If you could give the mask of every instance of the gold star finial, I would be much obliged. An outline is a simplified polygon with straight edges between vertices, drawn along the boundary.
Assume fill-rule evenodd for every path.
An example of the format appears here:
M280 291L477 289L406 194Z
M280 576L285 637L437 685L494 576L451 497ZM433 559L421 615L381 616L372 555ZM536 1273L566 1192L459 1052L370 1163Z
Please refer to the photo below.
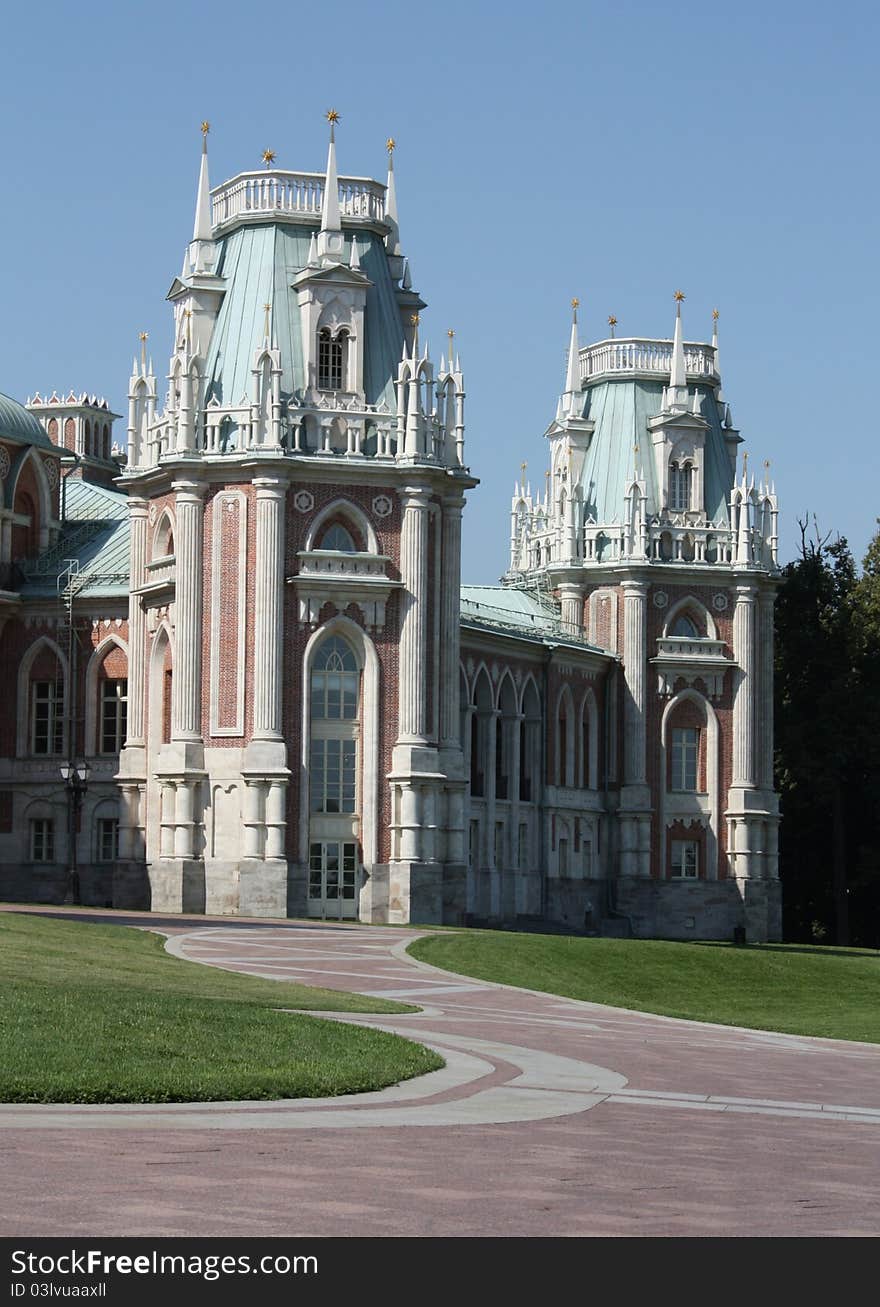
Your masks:
M389 155L393 155L393 153L396 147L396 142L393 137L389 137L386 141L386 149Z
M210 131L210 124L207 120L203 120L201 124L201 132L203 137L207 137Z
M579 307L580 301L578 297L573 297L571 301L571 306L574 311Z
M714 308L712 311L713 322L717 323L720 315L718 309Z
M684 292L680 290L675 290L674 297L675 301L679 303L685 300L686 297Z
M521 466L521 472L524 476L527 469L527 462L523 461L520 466Z
M340 115L335 108L331 108L326 111L325 117L328 123L334 125L340 121Z
M262 159L267 169L271 167L276 157L276 153L270 149L265 149L262 154Z
M447 332L448 340L448 346L449 366L451 371L453 367L453 344L455 333L451 327Z
M611 337L614 338L615 334L615 328L617 324L617 320L616 316L612 314L607 319L611 332Z
M418 326L420 321L420 317L418 313L413 313L411 316L411 322L414 326Z

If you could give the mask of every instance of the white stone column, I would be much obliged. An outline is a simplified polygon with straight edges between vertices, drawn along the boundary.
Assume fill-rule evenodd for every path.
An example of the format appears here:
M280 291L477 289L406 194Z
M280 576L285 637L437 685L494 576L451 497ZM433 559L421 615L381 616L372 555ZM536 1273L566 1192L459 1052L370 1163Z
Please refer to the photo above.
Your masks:
M418 792L412 783L404 781L400 787L400 860L406 862L420 861L420 833Z
M733 708L733 773L732 784L734 788L754 788L756 781L755 756L755 688L756 676L755 653L755 623L756 593L753 585L741 584L736 587L736 599L733 622L733 654L739 669Z
M566 633L576 637L582 635L583 625L583 603L580 585L573 583L560 583L559 590L561 602L561 622Z
M646 740L645 717L646 648L647 586L643 581L626 580L621 583L624 594L624 647L623 654L626 694L624 721L624 785L644 785L646 780Z
M203 556L203 484L189 481L174 482L176 494L175 569L175 649L172 688L172 741L201 741L201 677Z
M460 748L460 689L460 584L461 562L461 524L464 501L462 496L444 497L439 591L440 619L439 657L440 661L440 718L439 733L441 749Z
M263 857L264 807L264 785L258 781L246 779L243 798L243 857L247 859L259 859Z
M266 803L266 838L265 857L269 859L285 857L285 833L286 829L285 808L287 786L285 781L273 780L269 782Z
M256 500L256 550L254 620L254 710L253 735L255 739L278 740L282 738L281 694L283 649L284 537L284 513L286 482L270 477L255 478Z
M399 648L399 727L398 743L427 744L427 708L426 699L427 677L427 547L429 491L423 487L407 487L401 496L404 509L401 537L401 576L404 588L402 600L402 615Z
M145 701L145 658L146 618L140 595L130 593L128 624L128 708L126 745L143 747L145 743L144 705ZM129 498L130 527L130 586L133 590L143 584L147 559L148 505L145 499Z
M761 788L772 792L774 784L774 626L774 614L775 592L771 590L761 591L759 599L759 630L760 696L758 712L759 724L759 756L758 783Z

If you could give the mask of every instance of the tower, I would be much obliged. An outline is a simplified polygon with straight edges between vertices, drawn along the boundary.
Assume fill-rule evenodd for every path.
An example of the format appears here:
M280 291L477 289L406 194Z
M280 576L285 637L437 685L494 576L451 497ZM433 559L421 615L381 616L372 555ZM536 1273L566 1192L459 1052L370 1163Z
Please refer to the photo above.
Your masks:
M742 923L753 940L780 937L780 901L777 867L778 801L773 789L773 601L778 577L776 492L766 475L759 486L738 463L739 436L721 392L716 311L711 344L684 342L681 293L677 291L673 339L609 337L582 348L578 345L576 300L564 391L546 435L549 443L548 489L542 499L518 485L513 498L510 567L504 583L521 588L541 583L554 594L564 628L620 658L609 696L603 771L610 809L612 850L605 868L615 906L636 923L637 933L715 937Z
M458 710L460 535L465 492L477 484L464 463L464 383L452 352L436 366L420 336L421 301L401 249L393 166L394 141L389 141L389 184L338 175L335 138L339 115L329 111L330 138L324 174L275 169L273 151L264 153L265 168L241 174L210 191L205 123L193 235L170 291L174 335L164 405L143 350L130 379L129 460L124 476L131 514L130 672L128 738L120 760L120 901L148 898L153 909L353 917L375 921L456 921L464 898L464 777Z

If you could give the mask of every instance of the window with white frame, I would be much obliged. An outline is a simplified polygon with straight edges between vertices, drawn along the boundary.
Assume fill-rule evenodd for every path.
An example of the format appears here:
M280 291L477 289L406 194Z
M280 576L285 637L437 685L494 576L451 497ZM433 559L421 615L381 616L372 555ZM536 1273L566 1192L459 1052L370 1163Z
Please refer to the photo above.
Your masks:
M36 818L30 820L30 854L32 862L49 863L55 861L54 821L49 818Z
M669 490L669 506L672 511L688 511L691 507L692 479L693 468L690 462L686 461L682 463L673 462L670 467Z
M699 751L699 730L695 728L674 728L671 733L671 754L670 789L676 791L695 792L697 788Z
M42 756L60 755L63 751L64 741L64 716L63 683L59 681L34 681L31 688L32 700L31 709L32 731L31 740L32 754Z
M100 696L100 727L99 752L103 754L118 754L124 746L127 730L127 678L108 678L101 681Z
M322 537L319 545L319 549L349 553L358 552L354 539L346 527L339 523L333 523Z
M689 840L672 840L671 845L671 851L670 870L673 877L688 879L698 878L699 872L699 846L697 841Z
M310 754L310 776L311 810L318 813L339 814L354 813L356 794L356 743L354 739L312 739Z
M340 330L334 338L329 328L322 328L318 335L318 389L337 391L345 389L346 357L348 336L346 330Z
M310 786L310 810L316 814L353 815L357 809L357 757L359 686L360 673L354 652L344 639L330 635L316 652L311 674L311 736L309 754Z
M117 817L98 818L96 834L96 860L104 863L116 861L118 855L118 837L119 823Z

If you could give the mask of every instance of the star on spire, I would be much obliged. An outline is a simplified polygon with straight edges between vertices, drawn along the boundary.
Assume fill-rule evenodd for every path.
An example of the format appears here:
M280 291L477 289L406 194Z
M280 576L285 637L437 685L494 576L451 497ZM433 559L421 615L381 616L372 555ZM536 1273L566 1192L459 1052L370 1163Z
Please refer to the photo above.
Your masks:
M276 152L270 149L265 149L262 154L262 159L267 169L271 167L276 157Z
M610 329L612 338L616 337L615 336L615 329L618 321L615 315L611 314L607 319Z
M389 137L386 141L386 150L391 157L396 147L396 142L393 137Z
M681 312L681 304L685 299L686 297L684 292L680 290L676 290L674 294L674 299L677 305L677 316L680 316Z
M203 120L201 124L201 132L204 138L209 134L210 130L210 124L207 120Z

